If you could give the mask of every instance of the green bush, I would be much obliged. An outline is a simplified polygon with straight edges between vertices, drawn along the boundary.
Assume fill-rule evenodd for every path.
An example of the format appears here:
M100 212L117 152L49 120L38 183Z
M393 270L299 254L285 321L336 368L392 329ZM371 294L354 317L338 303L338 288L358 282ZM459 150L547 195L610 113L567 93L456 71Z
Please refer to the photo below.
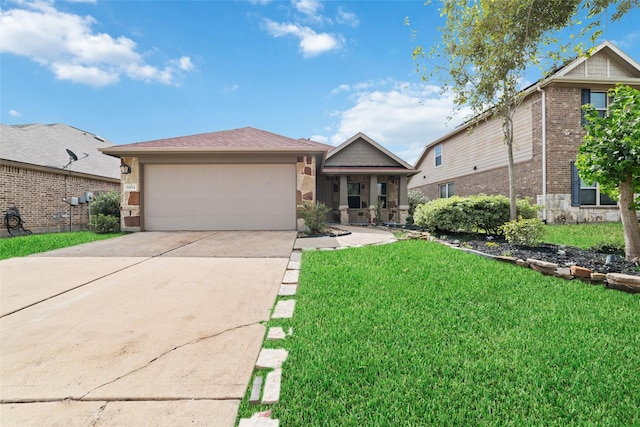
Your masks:
M120 231L120 193L113 191L107 192L97 192L90 203L90 212L91 216L90 225L92 230L99 234L111 233Z
M499 195L489 196L481 194L468 197L462 197L456 196L434 200L416 207L414 218L415 224L431 231L472 232L483 230L494 235L500 232L500 227L509 220L509 198ZM540 206L532 205L528 199L517 200L518 215L526 219L535 218Z
M330 209L322 203L318 202L315 203L305 202L299 214L300 218L304 220L310 234L317 234L323 231L327 225L327 215Z
M538 218L524 219L519 217L519 220L507 222L502 226L500 228L504 235L506 240L510 243L530 246L540 241L544 234L544 223Z
M91 217L91 226L93 231L98 234L115 233L120 231L120 219L112 215L105 215L100 213Z
M121 198L120 193L113 191L107 192L97 192L90 203L90 213L93 215L104 214L102 215L113 216L120 218L120 206Z
M406 221L406 225L410 225L414 224L414 219L415 211L416 207L420 205L428 202L428 198L420 191L416 190L409 190L408 193L408 201L409 205L408 214Z

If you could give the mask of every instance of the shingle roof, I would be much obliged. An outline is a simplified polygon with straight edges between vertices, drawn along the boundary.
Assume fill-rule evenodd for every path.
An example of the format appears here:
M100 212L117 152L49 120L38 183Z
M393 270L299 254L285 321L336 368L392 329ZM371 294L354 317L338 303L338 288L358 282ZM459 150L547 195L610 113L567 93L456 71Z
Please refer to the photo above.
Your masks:
M111 142L94 134L63 124L44 124L10 125L0 124L0 159L58 169L61 169L70 161L66 149L73 151L80 159L70 165L68 170L99 176L120 179L119 160L103 154L98 149L112 146ZM85 153L89 155L83 159Z
M236 129L156 140L116 146L104 151L109 153L126 152L139 149L143 151L154 149L167 149L175 152L181 149L201 149L205 151L266 150L308 151L321 152L326 151L332 146L304 139L294 139L250 127Z

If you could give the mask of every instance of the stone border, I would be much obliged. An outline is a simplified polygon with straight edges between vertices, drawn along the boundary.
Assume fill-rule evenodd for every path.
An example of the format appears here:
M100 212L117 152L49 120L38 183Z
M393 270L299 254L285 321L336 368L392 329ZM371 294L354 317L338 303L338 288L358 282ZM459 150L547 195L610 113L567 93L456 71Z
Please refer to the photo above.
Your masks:
M575 265L568 267L563 267L558 264L534 259L530 258L525 260L513 257L505 256L496 256L472 249L464 248L439 239L435 238L425 231L420 233L415 233L406 240L412 239L434 241L449 247L484 257L486 258L517 265L523 267L532 269L542 274L570 280L578 279L578 280L595 285L603 285L607 288L619 290L631 293L640 293L640 276L629 275L616 273L599 273L586 268Z
M268 369L265 380L261 374L256 376L252 385L249 403L253 405L271 405L279 402L283 370L283 366L288 356L287 350L282 348L274 349L262 347L254 369L259 370ZM286 297L295 296L298 285L302 254L300 250L292 250L286 270L281 282L278 297ZM256 412L249 418L239 419L238 427L279 427L279 419L271 419L271 411ZM287 299L280 298L276 302L271 315L271 319L283 319L292 318L294 313L296 300L291 298ZM286 333L282 327L270 327L267 333L266 340L284 340L294 333L291 327Z

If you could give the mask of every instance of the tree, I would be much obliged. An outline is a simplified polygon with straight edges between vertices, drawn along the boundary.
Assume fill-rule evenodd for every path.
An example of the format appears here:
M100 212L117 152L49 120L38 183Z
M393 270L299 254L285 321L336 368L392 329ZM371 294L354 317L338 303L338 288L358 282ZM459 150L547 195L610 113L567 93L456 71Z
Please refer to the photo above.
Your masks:
M611 99L607 116L601 117L592 105L584 105L586 134L583 144L579 148L576 164L580 177L585 181L598 183L602 192L618 199L625 240L625 254L628 261L640 257L640 226L638 222L636 210L639 205L640 197L636 199L634 195L640 193L640 91L624 85L618 85L608 92Z
M420 45L413 52L414 59L429 57L434 60L443 59L448 68L436 66L432 69L423 68L423 81L435 75L444 76L442 92L452 91L457 108L470 107L474 120L470 128L482 119L496 119L502 122L503 141L507 148L511 221L517 219L516 196L516 180L513 156L514 145L513 118L525 94L518 88L528 66L540 63L542 57L560 60L567 51L567 45L562 45L554 35L558 31L568 26L582 24L576 18L581 10L586 10L588 18L594 18L591 23L583 26L580 35L593 31L591 38L593 42L600 35L598 15L612 3L618 4L618 8L612 19L618 19L633 7L638 5L640 0L588 0L583 4L578 0L443 0L441 14L446 17L446 25L441 29L442 35L441 41L427 54ZM544 46L556 46L543 53ZM576 48L582 52L581 44Z

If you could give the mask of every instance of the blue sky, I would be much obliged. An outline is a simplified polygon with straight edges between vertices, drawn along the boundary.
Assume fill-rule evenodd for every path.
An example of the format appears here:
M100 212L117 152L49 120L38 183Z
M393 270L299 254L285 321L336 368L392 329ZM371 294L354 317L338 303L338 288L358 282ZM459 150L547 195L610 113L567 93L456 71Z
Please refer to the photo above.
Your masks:
M423 1L256 0L252 1L10 1L0 0L0 120L3 124L64 123L99 135L120 144L251 126L294 138L308 138L336 145L361 131L412 164L426 144L454 129L462 117L446 122L454 107L450 97L440 95L436 82L422 83L410 53L418 42L428 48L440 37L436 27L442 23L437 5L425 6ZM603 39L611 40L636 61L640 61L640 11L634 10L619 22L607 25ZM533 68L526 78L535 82L540 72ZM418 41L412 39L410 28L418 30ZM411 27L404 26L405 17L410 17Z

